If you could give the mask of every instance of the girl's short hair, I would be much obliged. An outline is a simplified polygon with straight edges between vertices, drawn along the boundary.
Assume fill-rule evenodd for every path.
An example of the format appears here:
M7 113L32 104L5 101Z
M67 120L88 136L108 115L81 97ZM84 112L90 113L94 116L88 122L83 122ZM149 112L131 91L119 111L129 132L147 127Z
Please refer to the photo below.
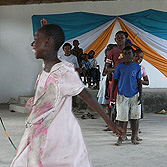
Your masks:
M128 33L123 31L119 31L114 35L116 36L120 33L124 34L126 39L127 37L128 39Z
M134 50L131 46L126 46L123 50L123 51L126 50L132 50L134 56L135 51Z
M45 34L47 38L48 37L51 37L54 41L54 49L58 51L60 47L61 47L65 40L65 36L63 31L61 27L55 24L47 24L49 25L45 25L38 30L39 31Z

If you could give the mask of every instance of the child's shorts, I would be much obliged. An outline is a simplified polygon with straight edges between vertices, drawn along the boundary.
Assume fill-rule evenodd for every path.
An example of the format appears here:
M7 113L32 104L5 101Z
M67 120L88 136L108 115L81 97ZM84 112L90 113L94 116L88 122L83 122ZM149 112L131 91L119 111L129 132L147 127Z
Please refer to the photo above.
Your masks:
M124 96L125 95L122 95L118 94L117 97L116 103L117 113L116 120L125 122L128 121L130 120L128 119L140 119L141 117L141 105L142 104L138 105L138 94L134 95L134 96L129 98Z

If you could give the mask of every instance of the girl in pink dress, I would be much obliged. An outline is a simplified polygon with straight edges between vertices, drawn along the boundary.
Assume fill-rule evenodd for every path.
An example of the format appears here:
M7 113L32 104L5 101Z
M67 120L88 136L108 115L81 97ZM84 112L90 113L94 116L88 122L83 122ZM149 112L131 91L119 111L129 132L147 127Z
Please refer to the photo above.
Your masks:
M139 64L143 61L144 54L142 50L141 49L137 49L135 52L134 61L135 62ZM144 68L141 64L140 66L141 66L142 81L142 85L149 85L149 81L147 73L145 67ZM140 136L138 135L139 133L139 121L138 119L137 127L137 131L136 140L138 141L142 141L142 139L138 137ZM143 109L144 111L143 103L142 101L141 106L141 120L143 117L144 112Z
M108 119L107 115L104 113L102 108L92 96L88 93L73 66L71 63L60 61L57 56L57 52L64 42L65 39L63 30L59 26L52 24L48 25L45 25L38 30L35 35L35 39L32 44L36 59L43 59L44 63L44 68L38 77L35 96L27 102L26 106L31 112L26 121L26 126L24 134L19 145L18 152L11 165L11 167L78 167L90 167L91 165L81 131L81 129L72 111L72 96L78 95L84 99L105 121L110 129L116 132L120 136L124 136L124 131Z

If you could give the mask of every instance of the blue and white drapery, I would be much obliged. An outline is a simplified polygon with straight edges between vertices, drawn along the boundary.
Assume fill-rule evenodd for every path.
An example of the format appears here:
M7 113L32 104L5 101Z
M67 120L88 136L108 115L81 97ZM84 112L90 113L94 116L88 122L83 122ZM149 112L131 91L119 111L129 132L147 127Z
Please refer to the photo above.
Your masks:
M40 22L41 18L46 18L50 24L57 24L62 27L65 33L66 41L72 43L73 39L78 39L80 43L80 47L83 48L84 52L88 52L90 50L95 50L97 58L101 51L105 48L109 41L109 37L112 33L113 28L115 24L116 20L119 20L120 25L123 30L128 32L129 36L133 43L141 48L144 52L144 59L151 64L163 74L167 77L167 53L166 49L167 43L167 12L163 12L155 10L150 9L145 11L124 15L116 16L112 16L96 14L92 13L80 12L62 14L42 15L36 15L32 16L33 28L33 32L35 35L36 30L41 27ZM62 54L62 50L60 50L59 54Z

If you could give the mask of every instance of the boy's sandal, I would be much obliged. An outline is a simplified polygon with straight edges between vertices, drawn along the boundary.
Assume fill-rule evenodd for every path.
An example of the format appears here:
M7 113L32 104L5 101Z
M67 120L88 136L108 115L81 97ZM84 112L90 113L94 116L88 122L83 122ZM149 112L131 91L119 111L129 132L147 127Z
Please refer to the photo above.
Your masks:
M108 128L104 129L102 130L104 131L112 131Z

